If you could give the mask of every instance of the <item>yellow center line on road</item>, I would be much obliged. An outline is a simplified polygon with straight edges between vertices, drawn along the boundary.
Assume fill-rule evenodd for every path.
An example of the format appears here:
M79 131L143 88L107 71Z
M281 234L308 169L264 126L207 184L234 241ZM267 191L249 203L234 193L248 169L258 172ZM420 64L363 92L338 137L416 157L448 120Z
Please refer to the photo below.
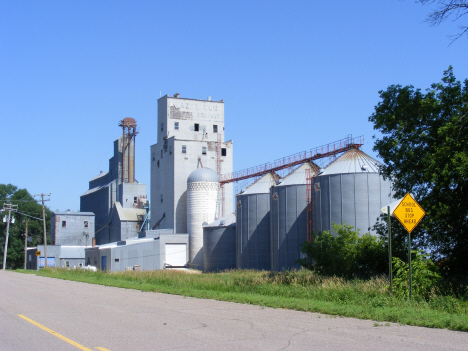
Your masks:
M27 317L23 315L17 315L21 318L42 329L68 343L74 346L83 351L92 351L92 350L84 346L83 346L76 342L54 331ZM111 351L101 347L97 347L95 348L101 351Z

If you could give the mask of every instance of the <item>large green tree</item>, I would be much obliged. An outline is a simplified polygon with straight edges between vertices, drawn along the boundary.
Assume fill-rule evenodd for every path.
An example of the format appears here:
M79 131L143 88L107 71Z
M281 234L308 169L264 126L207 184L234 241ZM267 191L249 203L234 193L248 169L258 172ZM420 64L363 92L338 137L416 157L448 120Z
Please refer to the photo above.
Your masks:
M384 164L380 169L384 177L392 178L397 198L410 191L428 213L415 232L416 242L432 250L434 256L446 264L448 274L453 275L459 274L466 277L468 270L468 79L462 83L456 80L451 66L444 74L442 81L433 85L425 92L410 86L393 85L379 92L381 100L375 108L375 112L368 118L374 125L374 129L380 132L381 136L376 138L374 149L382 157Z
M10 203L18 206L16 212L11 212L12 217L15 217L15 222L9 226L9 237L7 255L6 268L22 268L24 260L24 235L26 227L26 221L28 221L28 236L32 238L32 242L28 242L28 246L34 247L38 244L43 244L43 226L42 221L26 216L23 214L38 218L42 218L42 206L36 202L26 189L18 189L18 187L11 184L0 184L0 205L2 209L4 203ZM3 267L3 258L6 229L6 223L0 220L0 267ZM47 233L50 233L50 217L51 212L46 208L46 225ZM8 213L2 212L2 218ZM48 243L50 243L50 234L48 234Z

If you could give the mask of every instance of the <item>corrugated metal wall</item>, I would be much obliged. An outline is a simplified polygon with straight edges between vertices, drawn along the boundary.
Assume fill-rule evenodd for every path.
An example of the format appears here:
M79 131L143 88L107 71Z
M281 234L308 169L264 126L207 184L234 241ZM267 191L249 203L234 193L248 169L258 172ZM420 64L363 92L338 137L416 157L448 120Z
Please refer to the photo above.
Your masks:
M377 173L348 173L344 174L335 174L319 176L314 178L314 183L319 185L319 191L316 185L313 190L314 194L314 223L316 231L321 231L332 230L331 226L331 222L338 224L345 223L351 225L356 229L359 229L361 234L368 232L373 233L372 229L380 215L380 211L382 207L392 202L391 191L391 184L389 180L385 180Z
M236 250L236 262L237 268L242 269L270 270L271 266L270 257L270 196L268 192L267 194L255 194L237 195L237 201Z
M219 227L203 227L203 244L204 266L204 271L208 272L219 271L236 268L236 226L232 225L231 226Z
M307 239L307 206L306 185L298 184L300 185L280 186L271 188L270 194L271 208L270 214L271 220L271 269L278 271L288 270L301 267L295 263L300 257L301 253L301 246Z

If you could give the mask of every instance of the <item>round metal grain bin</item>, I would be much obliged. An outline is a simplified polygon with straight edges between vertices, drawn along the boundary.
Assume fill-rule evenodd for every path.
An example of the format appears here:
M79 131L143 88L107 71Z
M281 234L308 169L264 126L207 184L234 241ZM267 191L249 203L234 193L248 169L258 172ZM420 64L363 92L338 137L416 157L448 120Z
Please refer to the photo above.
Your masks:
M314 178L313 192L314 196L314 225L315 231L321 231L332 230L331 223L352 225L355 230L359 229L361 234L368 232L373 233L372 228L376 223L382 207L393 202L391 187L391 183L388 179L384 180L378 171L379 162L358 149L352 149L330 164L323 172Z
M237 211L236 212L236 266L240 269L271 270L270 253L270 191L270 187L276 183L275 178L272 174L268 173L260 178L242 193L236 196Z
M191 173L187 180L187 226L189 237L189 266L198 269L203 270L203 225L214 221L215 217L217 197L219 186L219 177L213 170L206 168L198 168Z
M305 163L283 179L283 181L270 189L271 248L271 269L277 271L291 270L295 268L299 269L301 266L295 263L301 256L301 246L307 239L307 196L306 191L307 171L311 177L316 175L319 168L315 164Z
M204 272L213 272L236 268L236 216L234 212L230 215L219 219L203 227L203 246L204 268Z

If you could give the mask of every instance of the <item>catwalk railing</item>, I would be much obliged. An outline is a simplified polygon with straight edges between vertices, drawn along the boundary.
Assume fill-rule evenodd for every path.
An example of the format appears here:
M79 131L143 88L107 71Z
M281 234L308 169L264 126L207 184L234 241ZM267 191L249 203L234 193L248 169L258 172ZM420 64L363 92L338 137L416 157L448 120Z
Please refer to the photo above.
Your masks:
M235 172L221 175L220 180L221 185L263 175L270 172L274 172L283 169L293 167L308 162L328 157L334 156L347 151L353 148L360 148L364 142L363 136L361 136L354 138L351 135L344 139L331 143L306 151L282 158L270 163L266 163L258 166Z

